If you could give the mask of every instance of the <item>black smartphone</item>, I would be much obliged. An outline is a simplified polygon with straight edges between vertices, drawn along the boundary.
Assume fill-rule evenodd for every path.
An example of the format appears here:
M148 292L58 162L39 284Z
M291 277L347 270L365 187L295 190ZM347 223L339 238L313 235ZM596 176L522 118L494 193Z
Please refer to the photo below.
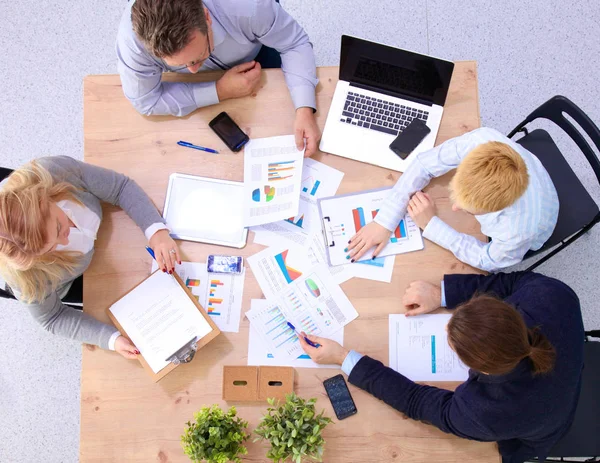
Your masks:
M340 374L328 379L323 382L325 389L330 400L337 418L340 420L347 418L357 413L356 407L345 380L342 374Z
M240 151L245 144L249 141L249 138L231 118L226 112L222 112L209 122L209 126L230 149L235 152Z
M403 160L407 158L410 154L431 131L424 121L418 118L414 118L411 122L397 137L388 147Z

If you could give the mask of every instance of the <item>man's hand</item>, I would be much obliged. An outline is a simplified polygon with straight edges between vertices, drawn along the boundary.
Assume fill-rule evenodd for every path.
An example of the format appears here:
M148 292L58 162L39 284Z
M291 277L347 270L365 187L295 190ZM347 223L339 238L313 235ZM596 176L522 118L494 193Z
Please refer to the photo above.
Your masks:
M235 66L226 72L216 83L216 88L219 100L222 101L229 99L242 97L250 95L257 87L260 81L261 71L261 66L258 62L253 61Z
M348 246L344 251L348 252L347 258L354 262L362 257L367 251L375 246L378 246L373 253L374 258L378 255L387 243L391 235L391 232L381 225L375 222L371 222L359 230L351 239Z
M410 284L403 297L402 301L407 311L405 315L407 316L411 316L423 314L431 312L440 307L441 303L441 287L424 281L415 281Z
M338 343L332 340L311 335L307 335L303 331L299 337L300 343L305 352L310 356L313 361L319 364L328 364L342 365L349 351ZM304 340L304 335L311 341L316 344L320 344L320 347L316 348L311 346Z
M414 194L409 202L408 208L408 212L413 221L422 229L424 230L430 221L436 214L435 203L428 194L419 191Z
M321 132L317 125L314 114L313 109L309 107L301 107L296 110L296 116L294 126L295 139L298 150L306 149L304 156L307 157L314 155L317 151L318 143L321 137Z
M127 359L136 359L138 354L141 352L132 344L130 340L125 337L121 335L116 338L115 344L115 351Z

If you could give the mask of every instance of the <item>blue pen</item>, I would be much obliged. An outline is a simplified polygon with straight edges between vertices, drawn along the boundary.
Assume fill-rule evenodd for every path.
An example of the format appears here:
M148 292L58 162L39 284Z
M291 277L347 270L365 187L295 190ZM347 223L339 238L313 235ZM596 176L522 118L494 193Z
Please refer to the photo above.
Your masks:
M318 348L322 346L319 344L317 344L311 341L305 336L303 338L307 344L308 344L313 347ZM287 324L297 335L300 339L301 335L296 329L293 324L288 321Z
M220 153L216 150L209 148L204 147L187 142L183 141L179 141L176 143L180 146L186 147L203 151L215 154L219 154Z
M156 262L155 252L154 254L154 252L149 246L145 246L145 248L147 251ZM173 279L176 280L173 274L170 274ZM166 273L168 273L167 271Z

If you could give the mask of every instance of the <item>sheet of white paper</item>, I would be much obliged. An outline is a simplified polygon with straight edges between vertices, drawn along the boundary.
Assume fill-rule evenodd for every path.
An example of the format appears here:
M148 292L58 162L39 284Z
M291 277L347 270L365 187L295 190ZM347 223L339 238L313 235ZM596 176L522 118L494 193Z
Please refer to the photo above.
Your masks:
M364 226L371 223L391 190L390 188L349 195L344 195L326 199L320 203L322 217L328 217L327 228L328 239L335 244L329 248L330 265L341 265L347 262L345 249L350 238ZM405 253L423 249L423 240L419 228L407 214L400 222L391 237L389 242L380 253L380 257ZM366 253L360 260L371 260L373 249Z
M196 298L222 332L239 332L239 329L245 273L240 275L218 274L208 274L205 263L182 262L181 266L177 263L174 269L184 283ZM152 273L159 267L153 260Z
M251 226L274 222L297 215L299 207L300 188L302 176L302 163L304 151L297 151L294 135L281 136L249 140L244 149L244 204L244 226Z
M277 249L288 249L288 252L301 255L304 263L303 257L306 255L310 263L310 267L322 263L327 266L336 283L341 284L354 276L349 265L332 267L327 265L327 257L322 234L307 235L302 233L297 233L304 238L302 247L298 246L295 240L288 240L289 235L275 233L265 230L260 230L255 233L254 243ZM254 260L252 256L249 260L251 267ZM378 272L375 270L374 275L378 276ZM264 251L260 251L266 254L270 254ZM273 255L273 250L269 252Z
M390 283L391 281L394 268L395 256L388 256L384 257L379 257L374 260L369 260L365 261L361 260L351 264L342 266L336 266L332 268L345 267L350 267L350 273L355 277Z
M311 264L304 249L294 245L289 245L278 243L272 243L272 246L261 251L247 258L247 261L266 299L270 299L275 297L285 288L292 283L299 277L308 271L312 268Z
M310 158L305 158L303 165L299 211L294 217L290 217L281 222L281 225L289 231L298 231L309 234L320 232L322 227L317 205L317 199L335 195L345 173Z
M283 288L276 297L268 300L268 304L260 309L252 309L245 313L253 327L257 330L268 349L276 358L296 359L303 352L295 332L286 324L289 320L298 330L319 336L329 337L358 316L358 314L347 297L330 275L325 265L320 265L313 268L304 274L297 272L289 272L293 277L292 282Z
M159 271L153 274L112 306L110 310L139 350L155 374L170 364L165 360L173 354L194 337L200 339L213 330L201 314L180 285L169 275Z
M272 223L254 227L250 227L250 231L255 232L255 237L253 242L259 244L267 246L271 245L270 240L272 240L274 235L280 239L284 239L298 246L306 246L309 236L301 230L294 226L291 230L284 226L282 221Z
M449 346L445 328L451 316L447 314L429 314L411 317L406 317L402 314L390 314L389 319L389 366L413 381L465 381L468 377L468 368L461 362L456 354Z
M291 360L286 360L279 358L275 358L269 351L262 340L258 332L251 325L249 332L248 359L248 365L286 366L301 368L333 368L340 369L339 365L321 365L312 361L308 355L304 353L295 359ZM263 299L252 299L250 308L259 310L264 309L269 303ZM328 338L331 339L343 345L344 330L341 329Z

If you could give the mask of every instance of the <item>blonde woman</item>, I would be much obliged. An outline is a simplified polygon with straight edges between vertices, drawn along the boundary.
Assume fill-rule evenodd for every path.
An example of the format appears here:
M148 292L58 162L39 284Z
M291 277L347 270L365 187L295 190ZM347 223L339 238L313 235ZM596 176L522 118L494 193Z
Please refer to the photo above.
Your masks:
M6 289L27 307L32 315L47 331L86 343L117 351L126 358L135 358L139 352L134 345L113 327L100 322L79 310L65 305L61 299L65 298L74 281L86 270L92 259L95 239L102 217L101 200L121 207L144 232L162 270L172 273L176 261L180 261L179 251L159 213L143 190L131 179L114 171L90 165L65 156L40 158L14 171L0 187L0 275L6 282Z

